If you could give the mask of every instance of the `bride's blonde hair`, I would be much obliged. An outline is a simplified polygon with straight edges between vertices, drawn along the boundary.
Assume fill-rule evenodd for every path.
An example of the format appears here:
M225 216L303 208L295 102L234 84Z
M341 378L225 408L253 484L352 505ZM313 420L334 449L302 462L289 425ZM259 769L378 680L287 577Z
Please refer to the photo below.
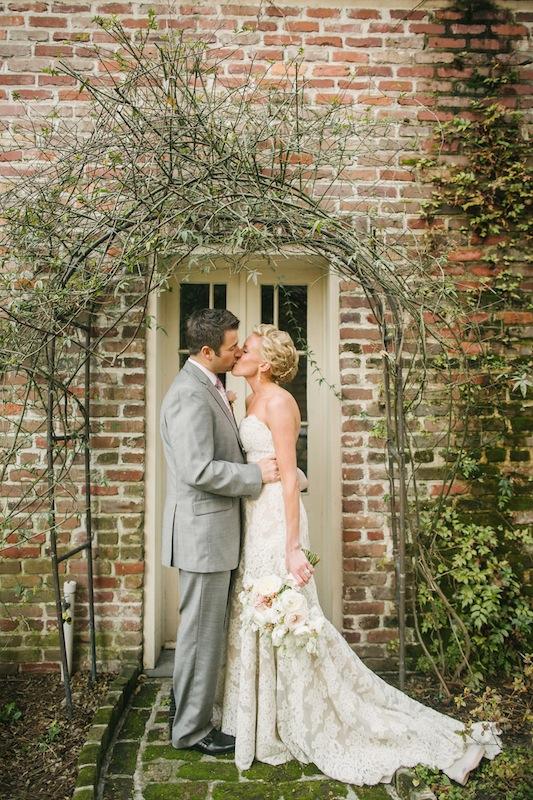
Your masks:
M287 383L293 380L297 373L299 357L292 339L288 333L280 330L271 324L260 324L253 329L253 333L261 337L261 350L265 360L269 362L271 379L276 383Z

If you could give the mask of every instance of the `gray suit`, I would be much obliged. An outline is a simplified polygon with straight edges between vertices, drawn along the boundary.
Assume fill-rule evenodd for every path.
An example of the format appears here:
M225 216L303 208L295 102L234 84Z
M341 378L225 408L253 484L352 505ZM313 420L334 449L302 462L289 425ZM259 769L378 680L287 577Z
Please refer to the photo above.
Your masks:
M240 543L241 511L240 496L259 496L262 487L261 470L257 464L246 464L233 414L207 376L191 362L187 362L176 377L163 401L161 409L161 432L167 464L167 493L163 517L162 558L163 565L179 567L180 573L180 614L173 681L176 709L172 738L174 747L187 747L200 740L211 728L211 716L225 633L224 625L231 573L238 566Z

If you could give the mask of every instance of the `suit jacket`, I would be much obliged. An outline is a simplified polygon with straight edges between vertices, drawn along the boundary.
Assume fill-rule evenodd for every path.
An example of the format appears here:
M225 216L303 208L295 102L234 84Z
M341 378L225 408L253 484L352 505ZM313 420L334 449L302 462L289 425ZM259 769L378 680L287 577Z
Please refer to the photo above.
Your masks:
M257 464L247 464L234 417L215 387L203 372L187 362L175 378L162 403L160 429L167 465L167 482L162 535L162 564L193 572L213 572L231 570L238 565L240 545L241 513L240 497L245 496L258 497L262 487L261 470Z

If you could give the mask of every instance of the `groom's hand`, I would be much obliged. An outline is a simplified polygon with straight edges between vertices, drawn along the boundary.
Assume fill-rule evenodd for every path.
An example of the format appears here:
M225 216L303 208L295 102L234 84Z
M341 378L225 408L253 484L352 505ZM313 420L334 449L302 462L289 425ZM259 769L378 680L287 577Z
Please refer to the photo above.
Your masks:
M261 470L262 478L263 483L271 483L279 481L280 477L276 459L273 455L262 459L257 462Z

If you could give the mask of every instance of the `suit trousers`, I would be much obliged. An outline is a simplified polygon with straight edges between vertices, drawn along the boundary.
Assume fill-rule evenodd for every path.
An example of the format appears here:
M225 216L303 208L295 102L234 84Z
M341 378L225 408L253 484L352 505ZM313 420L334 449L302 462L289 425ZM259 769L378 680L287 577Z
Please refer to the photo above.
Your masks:
M180 597L180 619L178 628L173 676L173 688L176 705L176 711L172 728L172 743L175 748L190 747L204 737L212 728L211 720L219 670L224 650L226 634L226 612L232 571L205 573L191 572L179 569Z

